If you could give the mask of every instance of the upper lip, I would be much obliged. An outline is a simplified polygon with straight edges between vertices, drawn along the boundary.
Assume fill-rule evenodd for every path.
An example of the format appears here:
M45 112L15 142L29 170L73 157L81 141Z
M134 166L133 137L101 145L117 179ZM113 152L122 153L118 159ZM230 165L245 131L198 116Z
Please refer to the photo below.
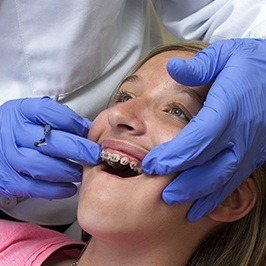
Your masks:
M119 151L128 155L136 158L141 161L145 157L148 152L148 151L142 148L136 146L127 142L123 141L122 141L107 139L108 140L103 140L101 144L102 148L105 149L109 148L114 150Z

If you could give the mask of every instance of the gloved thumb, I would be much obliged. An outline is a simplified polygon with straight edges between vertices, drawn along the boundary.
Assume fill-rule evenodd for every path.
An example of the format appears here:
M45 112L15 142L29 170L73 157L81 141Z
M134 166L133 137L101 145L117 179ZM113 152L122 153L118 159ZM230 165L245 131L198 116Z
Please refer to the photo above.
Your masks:
M168 72L173 79L179 83L189 86L198 86L203 85L211 81L216 78L216 77L224 67L231 55L235 49L236 44L232 41L226 42L220 41L210 45L206 48L199 52L193 57L191 59L185 60L178 58L173 58L168 61L167 68Z

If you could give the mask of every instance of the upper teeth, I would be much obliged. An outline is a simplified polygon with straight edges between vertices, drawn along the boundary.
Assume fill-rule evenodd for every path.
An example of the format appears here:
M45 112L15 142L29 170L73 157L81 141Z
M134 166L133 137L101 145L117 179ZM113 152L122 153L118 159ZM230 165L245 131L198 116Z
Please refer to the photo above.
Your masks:
M129 163L129 167L133 170L141 174L142 172L141 168L138 166L137 162L133 161L130 161L128 157L120 157L120 155L116 153L111 154L111 153L105 150L102 150L101 154L100 152L100 156L102 159L102 161L106 161L108 164L114 168L116 168L117 164L115 163L118 163L122 165L128 165Z

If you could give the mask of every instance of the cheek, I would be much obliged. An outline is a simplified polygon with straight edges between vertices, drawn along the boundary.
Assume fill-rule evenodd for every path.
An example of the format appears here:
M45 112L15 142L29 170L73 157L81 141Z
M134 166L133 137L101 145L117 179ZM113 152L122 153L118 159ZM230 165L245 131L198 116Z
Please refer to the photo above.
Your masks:
M97 141L102 133L106 128L106 126L108 123L107 115L106 111L103 111L97 116L93 122L88 134L87 138L95 142L97 142Z
M166 124L165 121L165 120L158 122L158 120L153 122L150 126L150 136L153 141L153 145L156 146L160 144L171 140L179 134L180 132L184 127L185 126L177 123L170 123Z
M93 171L89 172L89 167L86 167L84 171L79 203L78 214L79 222L82 228L95 236L107 237L120 236L133 236L138 238L143 237L153 237L156 239L160 234L162 238L164 234L171 235L173 228L176 228L185 218L186 211L179 207L169 206L164 203L161 198L162 191L165 187L174 177L173 175L164 176L144 177L139 180L128 181L111 179L108 181Z

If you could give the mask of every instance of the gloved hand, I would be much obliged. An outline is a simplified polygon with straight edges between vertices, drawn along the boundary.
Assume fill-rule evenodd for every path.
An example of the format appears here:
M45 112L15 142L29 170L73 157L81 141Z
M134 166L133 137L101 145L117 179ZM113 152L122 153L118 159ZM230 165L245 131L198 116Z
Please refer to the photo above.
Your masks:
M180 175L175 179L164 189L162 197L167 204L183 204L189 201L197 200L189 210L187 218L191 221L196 221L204 215L209 213L230 194L259 166L266 160L266 41L255 39L232 39L213 43L190 60L172 59L168 62L167 68L170 75L179 83L191 86L204 84L215 79L202 109L179 134L172 140L156 147L144 158L142 167L145 172L150 173L165 174L176 171L181 171Z
M79 116L68 107L57 102L48 97L43 98L21 99L9 101L0 106L0 195L11 196L39 197L49 199L55 199L69 197L75 194L77 189L72 182L81 181L81 176L82 166L78 164L65 159L66 158L82 163L96 164L99 160L100 147L96 143L90 142L85 138L88 132L90 124L89 120L84 119ZM49 124L52 128L50 133L46 138L46 143L36 148L34 143L44 137L44 124Z

